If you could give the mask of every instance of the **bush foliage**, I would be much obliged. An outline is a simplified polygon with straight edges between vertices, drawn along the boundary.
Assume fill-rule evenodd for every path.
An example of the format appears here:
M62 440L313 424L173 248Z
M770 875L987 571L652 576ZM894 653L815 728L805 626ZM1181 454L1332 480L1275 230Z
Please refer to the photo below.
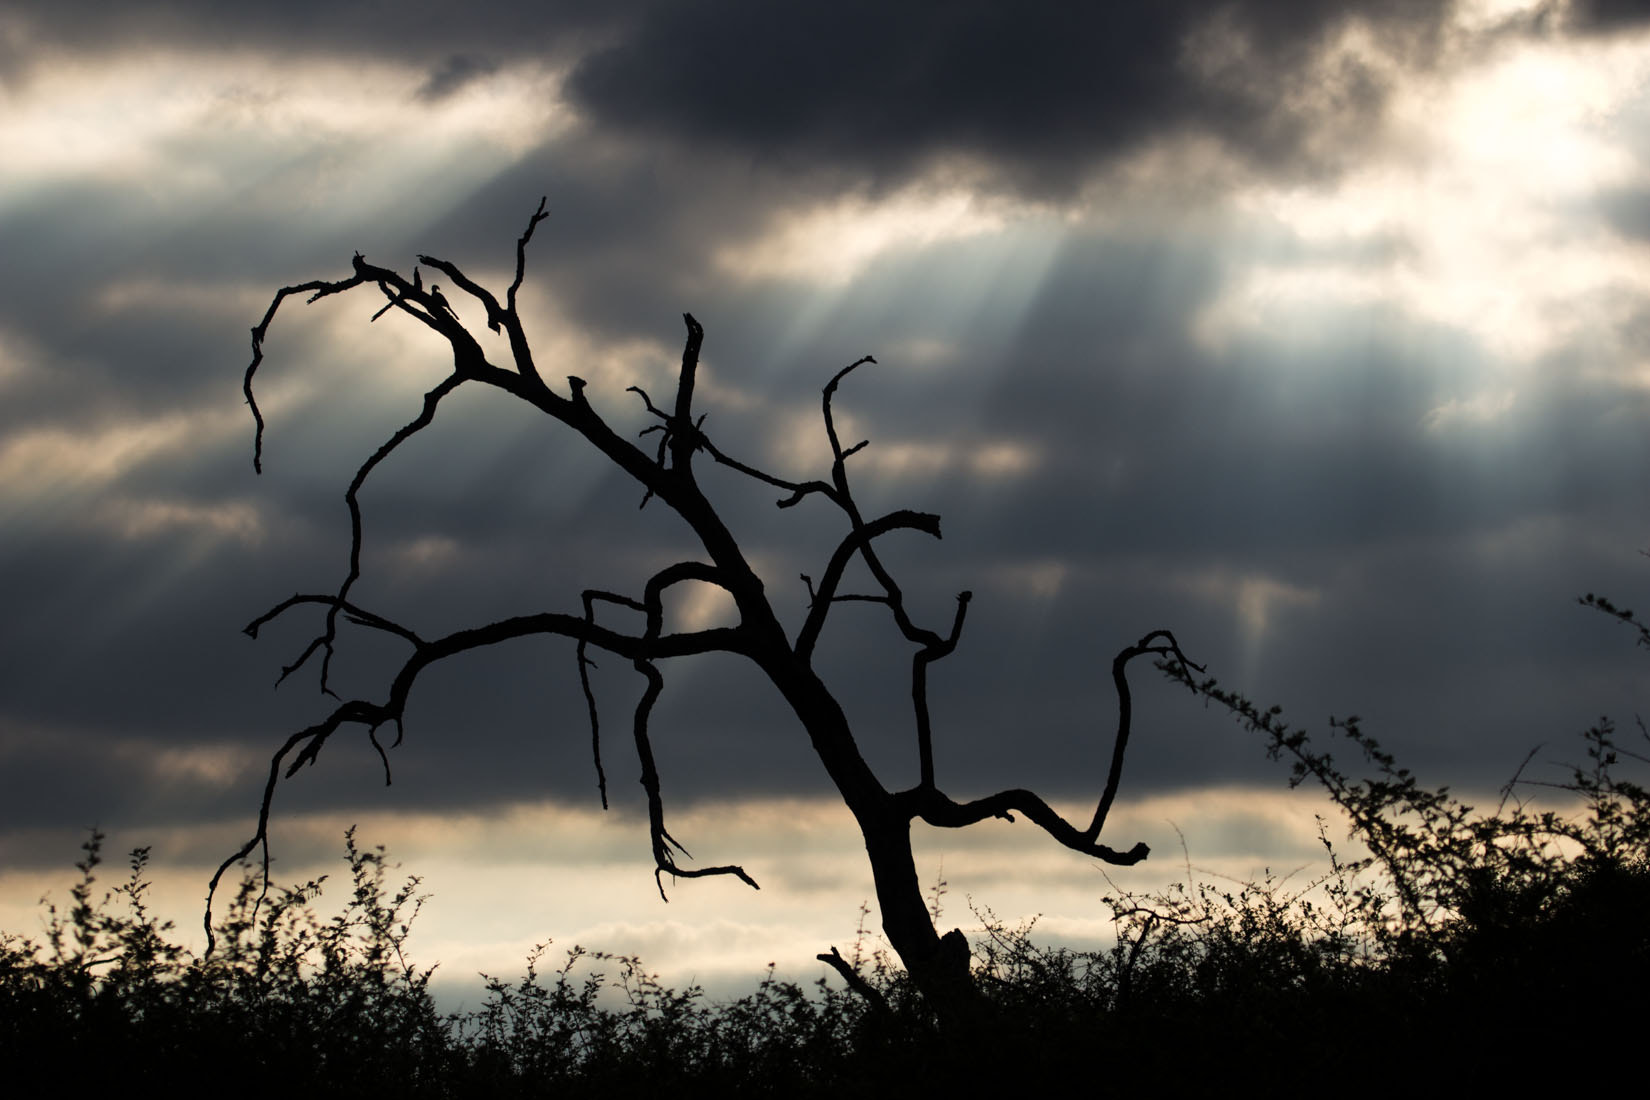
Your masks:
M873 998L820 982L811 990L769 975L752 994L727 1003L663 986L636 958L572 949L552 968L541 945L515 983L491 978L480 1010L442 1016L428 991L433 970L409 963L404 946L422 900L416 876L391 889L385 855L345 836L351 895L334 917L316 915L323 880L271 891L249 874L214 926L216 948L203 958L174 943L146 905L148 849L134 850L125 882L99 895L102 835L87 839L66 912L48 904L41 940L0 933L0 1040L18 1085L89 1090L155 1080L262 1093L422 1096L605 1096L656 1088L689 1095L817 1095L1060 1082L1075 1074L1113 1086L1187 1080L1187 1073L1261 1069L1272 1082L1344 1080L1350 1064L1381 1073L1388 1057L1416 1060L1449 1074L1513 1073L1528 1062L1636 1046L1645 1014L1619 1006L1641 999L1650 958L1650 791L1622 773L1650 757L1622 746L1608 720L1583 734L1584 759L1558 784L1513 779L1493 813L1477 812L1443 789L1424 788L1351 719L1332 721L1332 740L1355 751L1364 776L1355 777L1282 717L1208 681L1194 686L1265 737L1271 754L1291 761L1293 783L1318 782L1343 814L1363 854L1345 859L1321 826L1329 872L1299 888L1273 878L1238 886L1189 881L1158 895L1108 897L1118 935L1111 949L1087 953L1037 946L1030 926L1009 929L986 912L973 958L981 1005L975 1023L941 1032L885 953L853 954ZM1565 807L1537 806L1523 796L1546 789L1571 800ZM1641 645L1650 635L1628 611L1590 601L1638 630ZM1650 739L1640 720L1636 747Z

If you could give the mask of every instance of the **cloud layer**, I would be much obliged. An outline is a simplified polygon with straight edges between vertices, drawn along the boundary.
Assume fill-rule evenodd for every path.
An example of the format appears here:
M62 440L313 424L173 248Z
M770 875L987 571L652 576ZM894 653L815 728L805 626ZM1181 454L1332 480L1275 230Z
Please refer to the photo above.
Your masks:
M334 589L348 568L347 478L445 373L444 349L363 292L280 313L261 373L267 475L254 479L240 384L250 328L280 285L345 275L354 251L407 272L421 251L451 259L497 289L509 283L514 242L541 193L553 212L534 238L522 299L547 377L582 376L597 409L632 433L650 423L627 385L668 393L687 309L705 322L704 427L721 448L786 478L826 472L818 389L841 364L876 354L836 399L864 506L940 512L945 540L899 535L885 549L925 621L944 626L958 590L976 592L961 648L933 671L940 778L960 795L1023 784L1072 801L1094 796L1110 746L1109 656L1150 629L1168 627L1221 678L1302 718L1357 712L1428 779L1498 787L1531 745L1645 706L1637 656L1574 597L1641 590L1650 412L1644 196L1650 193L1650 47L1642 5L1484 3L1366 3L1107 6L895 5L290 5L226 15L221 5L110 4L104 18L28 3L0 15L0 245L7 290L0 298L0 593L9 615L0 639L0 833L16 837L103 820L131 828L249 823L269 750L326 710L309 670L269 690L318 625L300 614L246 641L238 628L292 592ZM694 552L684 529L599 458L496 393L462 393L362 491L367 534L357 600L429 635L528 610L575 610L586 586L633 592L651 571ZM584 703L570 645L536 641L470 657L420 682L390 791L364 739L341 740L279 796L290 812L483 813L539 799L594 803ZM672 806L822 794L826 779L781 701L737 659L699 657L671 669L655 744ZM1281 778L1231 725L1140 670L1140 725L1124 797ZM914 780L907 651L876 606L843 606L820 655L887 783ZM777 511L769 488L715 469L704 479L793 629L842 522L822 507ZM347 633L337 684L376 697L398 643ZM638 679L613 660L595 679L610 730L623 730ZM615 734L607 765L620 804L635 801L635 761ZM685 591L671 615L709 623L715 601Z

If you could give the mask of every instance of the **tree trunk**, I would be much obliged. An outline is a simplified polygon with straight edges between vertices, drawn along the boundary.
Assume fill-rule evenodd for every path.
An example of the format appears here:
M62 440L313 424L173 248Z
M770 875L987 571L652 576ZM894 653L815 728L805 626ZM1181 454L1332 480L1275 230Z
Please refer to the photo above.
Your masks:
M796 660L787 648L783 658L763 663L764 669L799 717L815 750L860 827L870 861L884 933L921 994L947 1029L973 1016L980 1000L970 974L970 955L966 938L956 929L942 937L935 928L925 901L911 847L910 820L868 767L855 742L848 721L837 700L809 666Z
M880 820L860 821L872 870L885 934L923 996L949 1031L976 1019L982 1006L970 972L970 950L965 936L958 929L941 936L933 924L916 871L910 840L910 822L891 813Z

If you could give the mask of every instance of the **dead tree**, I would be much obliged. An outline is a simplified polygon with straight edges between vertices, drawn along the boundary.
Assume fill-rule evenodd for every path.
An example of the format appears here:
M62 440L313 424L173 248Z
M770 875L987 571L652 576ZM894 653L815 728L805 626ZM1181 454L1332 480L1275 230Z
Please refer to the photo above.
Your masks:
M1068 821L1031 790L1011 789L960 803L937 787L927 689L929 665L954 652L972 594L960 592L950 624L940 631L912 620L901 587L877 555L877 540L902 530L940 537L939 516L905 509L865 519L850 488L848 461L868 443L842 444L833 416L833 398L848 375L875 360L866 355L836 372L822 390L823 427L832 458L826 479L794 482L769 474L724 452L706 435L692 405L703 330L690 314L674 399L663 408L632 386L654 423L642 433L658 437L650 453L615 432L587 400L584 380L571 376L560 393L542 378L517 307L530 239L547 214L542 200L516 244L515 275L502 301L447 261L421 254L417 264L440 272L479 305L489 329L507 337L511 362L495 365L446 299L414 269L411 280L355 255L348 278L282 287L253 333L244 391L256 425L253 467L261 473L263 422L252 391L269 327L282 303L296 294L315 301L359 288L376 288L384 301L373 320L393 311L450 346L453 369L424 396L421 410L361 463L344 494L350 518L349 569L335 593L293 595L246 626L247 635L293 609L313 607L324 614L319 631L280 678L319 658L319 686L325 694L341 621L396 636L412 648L381 700L341 699L321 721L289 736L273 755L254 833L212 876L213 891L226 870L260 848L267 880L270 807L279 781L314 761L327 741L346 726L362 728L387 767L386 732L399 744L408 692L422 671L447 657L514 639L553 634L571 640L588 710L603 806L598 711L588 672L592 648L629 661L645 684L630 725L648 805L649 835L656 881L724 875L758 886L740 866L684 866L686 851L668 831L648 727L671 658L718 652L745 657L786 701L865 838L885 935L926 999L944 1016L972 996L967 942L959 931L939 935L924 900L909 841L912 820L950 829L1021 814L1069 849L1111 864L1134 864L1148 855L1144 843L1120 851L1098 841L1119 785L1132 720L1127 665L1142 655L1194 669L1168 630L1154 630L1116 655L1111 668L1119 712L1111 761L1093 815L1085 825ZM467 382L493 387L529 404L581 437L634 480L644 497L674 511L694 533L703 554L659 570L635 594L586 590L579 610L530 612L430 639L351 600L360 573L363 530L358 494L369 475L405 441L431 424L443 400ZM919 780L907 789L890 790L868 766L838 699L814 669L814 652L833 608L849 599L881 604L912 652L910 678ZM758 575L696 481L694 462L702 456L781 493L780 509L820 501L842 513L844 533L809 586L809 610L793 635L781 624ZM661 599L671 586L691 581L721 587L736 606L738 625L665 633ZM845 572L857 557L869 571L877 590L869 594L840 592ZM641 616L642 629L622 630L607 623L619 612ZM856 977L834 950L823 958L853 983Z

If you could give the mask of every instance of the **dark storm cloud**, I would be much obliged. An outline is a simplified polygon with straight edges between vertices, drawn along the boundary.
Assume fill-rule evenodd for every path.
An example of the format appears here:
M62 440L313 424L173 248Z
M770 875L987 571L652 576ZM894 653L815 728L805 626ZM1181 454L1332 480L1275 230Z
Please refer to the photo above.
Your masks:
M435 0L408 0L392 4L374 0L308 0L230 7L207 0L179 0L132 3L91 1L71 6L26 0L9 6L7 28L17 68L24 71L60 50L93 51L143 48L244 50L312 56L343 55L409 60L419 64L440 64L457 54L532 56L549 62L590 35L620 24L629 9L595 0L549 0L532 3L449 4Z
M1354 19L1369 24L1383 43L1409 57L1424 56L1446 7L1428 3L1209 4L1184 2L1143 5L838 3L801 5L729 0L665 8L620 42L582 61L568 83L571 96L595 121L692 147L736 148L757 162L897 179L948 153L982 158L1033 191L1066 191L1087 168L1168 135L1214 136L1241 157L1286 173L1300 166L1308 136L1325 123L1376 117L1386 90L1374 70L1348 58L1332 73L1309 76L1306 70L1335 30Z
M1624 236L1650 241L1650 188L1635 188L1616 191L1604 197L1601 204L1602 210L1609 225Z
M501 264L540 195L548 195L550 218L537 229L529 259L532 283L553 291L582 329L609 336L659 335L671 345L680 343L682 311L706 312L716 301L733 299L743 289L711 263L718 249L762 235L776 212L830 195L828 188L772 178L753 178L726 157L682 159L647 144L618 146L603 135L573 134L536 152L487 183L471 201L430 226L420 248L465 264Z
M1606 33L1638 29L1650 23L1650 0L1571 0L1566 13L1573 24L1583 31Z
M421 99L436 100L446 97L477 78L489 75L497 70L497 63L487 59L468 55L454 54L447 58L426 80L417 93Z
M752 0L718 0L704 4L619 4L487 5L331 3L228 9L216 4L113 4L97 15L59 5L23 5L16 16L25 58L63 48L125 50L146 44L378 58L412 63L430 71L418 95L432 100L506 60L572 64L568 93L594 126L688 149L719 148L764 167L894 185L942 155L971 157L1007 185L1039 194L1067 193L1092 169L1158 138L1191 135L1214 138L1256 170L1287 173L1333 166L1340 154L1316 138L1353 122L1362 139L1379 117L1388 79L1365 59L1346 55L1327 66L1315 64L1340 28L1356 21L1403 64L1426 62L1449 6L1408 0L1310 0L1285 6L1250 2L1214 6L1195 0L1137 5L867 3L768 4Z
M427 69L418 96L433 100L510 60L571 65L568 94L594 127L670 143L681 151L721 148L757 166L893 184L951 154L982 162L997 181L1041 195L1067 193L1095 168L1167 136L1212 138L1254 171L1287 174L1333 168L1368 145L1394 79L1441 56L1452 6L1423 0L1306 0L1284 5L1253 0L1215 5L1193 0L1134 5L1072 5L1049 0L1011 6L979 0L954 4L724 0L688 5L650 2L452 5L415 0L404 4L308 2L232 9L213 3L14 5L9 40L23 65L48 58L57 50L126 50L145 45L383 58ZM1643 0L1572 0L1562 25L1600 34L1632 30L1648 18ZM1326 56L1340 31L1355 24L1396 67L1354 53ZM1522 17L1506 25L1532 29Z

